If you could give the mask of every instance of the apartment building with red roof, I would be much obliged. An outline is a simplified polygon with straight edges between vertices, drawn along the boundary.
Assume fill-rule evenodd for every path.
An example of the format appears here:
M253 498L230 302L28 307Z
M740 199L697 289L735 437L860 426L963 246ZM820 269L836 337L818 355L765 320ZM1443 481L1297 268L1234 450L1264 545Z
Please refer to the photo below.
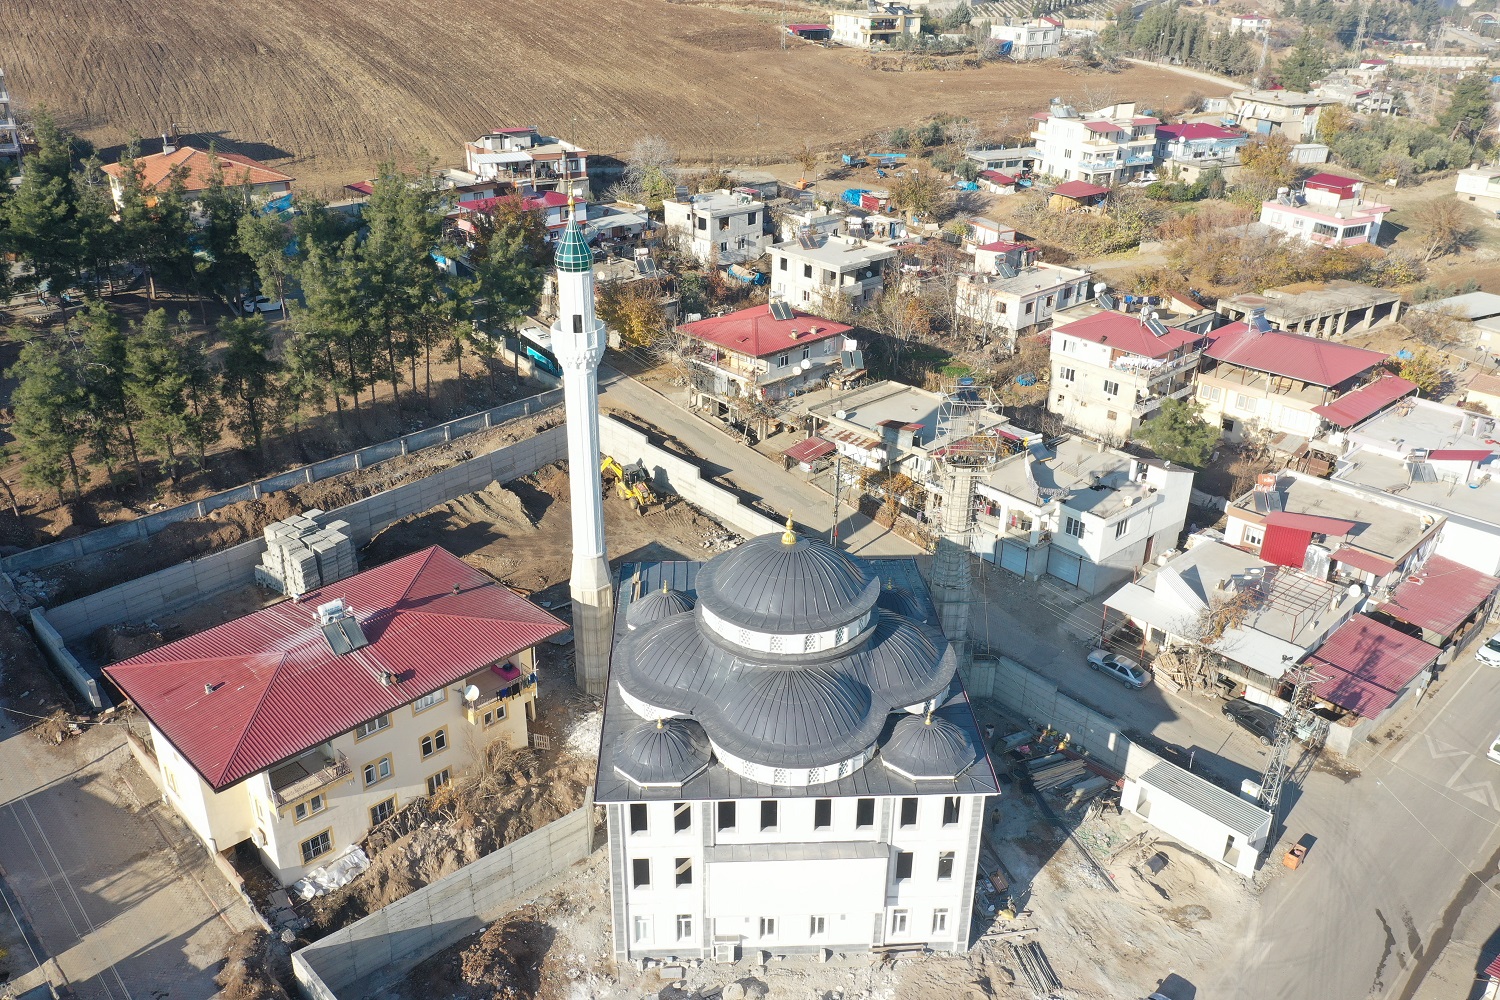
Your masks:
M1237 442L1259 437L1276 450L1292 456L1315 437L1327 422L1338 423L1342 410L1328 408L1382 376L1386 354L1312 336L1271 329L1262 316L1254 312L1248 322L1232 323L1213 331L1198 378L1197 398L1205 419L1220 424L1227 439ZM1350 401L1349 408L1358 411L1394 393L1391 401L1407 393L1408 383L1387 385Z
M107 676L146 717L163 794L212 853L249 841L285 886L335 859L408 802L434 793L475 766L493 741L524 747L536 699L536 646L566 629L563 622L435 546L104 668Z
M1259 222L1263 225L1307 243L1328 247L1344 247L1377 243L1383 216L1393 208L1365 197L1365 182L1323 172L1309 177L1298 189L1282 189L1275 198L1263 203Z

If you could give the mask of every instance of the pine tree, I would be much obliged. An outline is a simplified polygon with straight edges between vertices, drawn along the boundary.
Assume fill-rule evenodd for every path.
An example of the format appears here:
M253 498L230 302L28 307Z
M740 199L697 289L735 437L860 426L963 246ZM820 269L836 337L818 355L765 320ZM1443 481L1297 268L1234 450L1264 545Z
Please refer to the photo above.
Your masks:
M1164 400L1157 415L1144 422L1134 436L1165 460L1200 468L1207 463L1221 435L1220 429L1201 419L1201 408L1195 403L1169 398Z
M80 329L85 358L84 379L89 398L91 458L104 464L112 480L122 448L131 463L137 485L144 482L134 430L136 412L130 401L127 389L128 378L127 341L122 322L100 302L94 301L74 319Z
M358 238L352 234L330 249L313 246L300 267L298 275L306 306L294 314L293 321L299 334L311 340L324 357L327 385L333 394L337 419L342 427L344 394L352 397L354 410L358 411L360 393L366 384L366 368L358 360L368 352L371 333L368 305L360 274Z
M49 289L54 294L60 294L77 284L82 256L77 199L72 168L72 141L46 113L40 113L33 124L37 150L27 156L21 183L5 204L8 247L30 268L32 285Z
M11 397L14 416L10 428L23 464L22 479L28 483L57 490L60 501L65 499L62 486L71 480L75 497L81 498L81 476L74 452L85 439L87 399L76 353L65 339L41 336L25 342L16 363L4 373L18 382Z
M1306 31L1290 52L1283 58L1278 67L1279 82L1287 89L1300 92L1309 91L1315 82L1327 74L1328 67L1324 44Z
M223 398L229 409L228 424L241 440L258 450L262 449L268 414L275 414L274 397L279 387L280 364L271 358L272 339L264 318L257 316L225 320L218 325L218 332L226 342L220 374Z
M1493 113L1488 81L1484 74L1472 73L1458 81L1453 90L1448 107L1438 116L1438 123L1449 136L1476 139L1486 132Z
M202 272L205 290L222 301L238 301L256 271L255 266L242 248L239 237L242 220L253 215L248 184L225 176L224 163L210 146L211 165L209 182L199 199L197 213L199 221L197 238L207 258L207 265Z
M210 398L212 382L202 350L188 336L181 321L176 325L169 324L164 309L155 309L131 330L126 346L127 398L139 414L139 438L144 449L164 460L174 482L180 477L182 460L189 454L196 456L200 465L207 446L217 437L216 401Z

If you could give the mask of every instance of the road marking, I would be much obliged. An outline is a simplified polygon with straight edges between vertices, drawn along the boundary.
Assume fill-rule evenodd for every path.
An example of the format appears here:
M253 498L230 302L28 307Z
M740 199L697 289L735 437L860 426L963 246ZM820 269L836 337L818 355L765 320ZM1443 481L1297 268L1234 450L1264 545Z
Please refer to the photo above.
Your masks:
M1449 700L1448 705L1450 706L1457 701L1459 696L1467 685L1479 674L1479 670L1472 670L1459 685ZM1425 737L1429 729L1443 715L1443 710L1439 709L1429 718L1419 731L1410 733L1416 736L1418 732ZM1415 741L1408 738L1390 759L1392 763L1399 763L1400 759ZM1383 752L1377 753L1376 758L1383 756Z
M1491 784L1487 779L1461 785L1457 782L1467 767L1477 756L1470 753L1457 770L1445 783L1445 787L1482 803L1500 812L1500 803Z

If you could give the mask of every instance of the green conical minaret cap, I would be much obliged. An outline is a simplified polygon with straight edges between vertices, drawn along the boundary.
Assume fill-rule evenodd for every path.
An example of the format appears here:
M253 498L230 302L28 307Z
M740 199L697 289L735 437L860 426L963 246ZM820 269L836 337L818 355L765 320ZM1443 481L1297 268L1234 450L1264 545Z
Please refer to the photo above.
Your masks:
M590 271L592 266L592 254L584 235L576 219L569 221L558 244L555 256L555 267L562 272L574 272L578 273Z

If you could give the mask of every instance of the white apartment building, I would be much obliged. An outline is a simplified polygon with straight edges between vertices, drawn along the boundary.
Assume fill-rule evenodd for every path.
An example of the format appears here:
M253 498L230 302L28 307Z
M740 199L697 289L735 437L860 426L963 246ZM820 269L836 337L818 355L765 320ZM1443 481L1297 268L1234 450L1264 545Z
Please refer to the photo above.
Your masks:
M1193 471L1155 461L1147 461L1083 438L1067 437L1048 446L1040 442L1003 460L986 478L975 483L980 506L971 540L980 557L1033 581L1044 573L1091 594L1122 584L1157 554L1173 549L1184 527L1194 479Z
M1059 317L1051 336L1051 380L1047 410L1060 416L1066 425L1105 442L1124 442L1168 398L1184 399L1191 395L1203 345L1203 332L1214 321L1212 312L1182 320L1147 320L1143 314L1131 314L1105 308L1076 320ZM1165 322L1181 322L1183 326L1166 326Z
M1030 135L1039 156L1038 173L1062 181L1077 180L1108 187L1135 179L1151 170L1155 160L1157 118L1137 114L1134 103L1121 103L1082 114L1071 106L1054 101L1049 110L1033 116L1033 129Z
M1500 167L1487 166L1459 170L1455 183L1456 196L1461 201L1473 204L1478 208L1487 212L1500 211Z
M898 257L898 252L891 247L849 236L811 234L806 237L772 245L769 249L771 259L770 294L773 299L780 299L799 309L817 312L825 309L834 296L843 296L856 308L864 306L884 288L886 271Z
M1057 57L1062 36L1062 22L1058 19L1043 17L1032 19L1005 18L991 24L991 38L1000 43L1000 55L1009 57L1017 61L1027 61Z
M565 630L565 624L436 546L110 666L105 671L146 717L163 795L212 853L225 852L248 840L283 886L340 857L398 809L457 780L481 760L492 741L523 747L536 709L536 644Z
M1089 297L1091 272L1037 261L1032 253L1020 268L1007 263L992 270L982 266L974 273L960 274L956 290L956 311L959 316L1001 339L1002 343L1013 348L1017 335L1051 321L1055 312L1075 306ZM976 253L976 265L982 261L981 254L988 248L980 247Z
M906 5L867 0L864 10L834 12L831 21L833 41L843 45L868 49L890 46L902 35L914 37L920 33L921 16Z
M1294 143L1312 142L1316 137L1318 117L1324 107L1340 103L1337 98L1284 90L1248 90L1231 93L1228 109L1231 122L1252 133L1267 134L1278 131Z
M535 126L496 129L465 144L465 170L483 182L501 182L516 190L554 191L586 200L589 194L586 149L557 138L541 134Z
M18 127L15 120L10 96L5 82L3 70L0 70L0 164L19 165L21 152Z
M716 261L721 264L742 263L760 258L772 239L764 233L766 217L764 204L748 193L720 191L692 195L685 200L670 199L663 201L664 222L667 230L681 238L695 258L704 263Z
M863 560L792 532L759 536L707 562L644 563L624 566L595 798L607 811L615 959L732 960L756 953L862 952L889 945L959 953L968 949L985 799L999 790L948 644L913 560Z

